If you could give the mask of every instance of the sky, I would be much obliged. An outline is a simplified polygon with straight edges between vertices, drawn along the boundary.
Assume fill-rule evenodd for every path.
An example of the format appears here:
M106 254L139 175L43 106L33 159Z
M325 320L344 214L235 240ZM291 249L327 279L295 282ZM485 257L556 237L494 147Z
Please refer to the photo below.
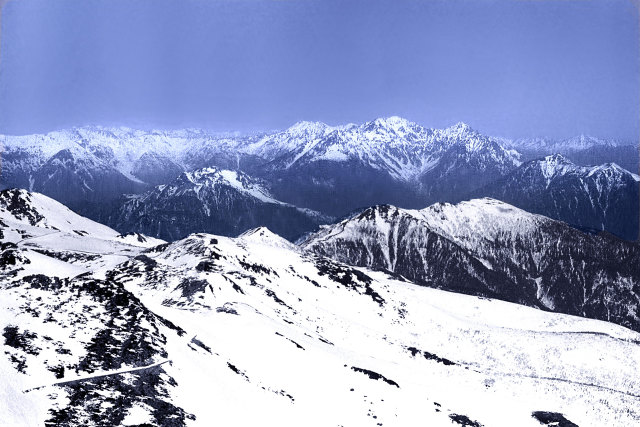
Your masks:
M349 0L11 0L3 7L0 45L0 134L28 134L90 124L147 128L199 127L217 131L249 132L285 128L300 120L322 121L331 124L358 123L395 114L429 127L441 128L462 121L487 134L512 138L529 137L564 138L579 134L638 141L640 134L640 44L638 4L630 0L473 0L469 1Z

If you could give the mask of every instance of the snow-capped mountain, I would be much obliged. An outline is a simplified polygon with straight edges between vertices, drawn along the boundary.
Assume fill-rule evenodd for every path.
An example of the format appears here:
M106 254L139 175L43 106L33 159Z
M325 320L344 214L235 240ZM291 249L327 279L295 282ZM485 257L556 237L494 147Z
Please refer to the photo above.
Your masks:
M91 239L81 234L39 227L59 234L56 240L2 242L0 261L0 346L0 414L7 425L149 425L160 426L259 425L466 426L538 426L542 424L593 426L638 424L640 417L634 409L640 398L640 383L636 374L640 358L640 334L614 324L553 313L504 302L421 287L381 272L352 267L305 252L262 227L235 238L201 234L146 249L130 245L115 263L112 240L83 250L60 246L67 239ZM69 213L56 204L38 195L21 193L25 212L41 215L40 224L56 224ZM3 220L23 215L15 208L0 207ZM83 229L106 229L86 222ZM106 257L109 262L94 270L94 265ZM28 226L19 217L13 222Z
M40 190L41 186L34 177L39 174L47 176L55 172L55 168L50 167L47 174L40 171L45 164L55 162L56 157L71 157L79 164L78 171L87 171L86 176L98 168L108 169L121 175L133 183L154 185L168 182L174 179L185 170L192 170L204 166L237 165L237 158L234 147L245 139L209 133L201 130L189 129L165 131L146 131L123 128L83 127L40 135L12 136L0 136L3 160L2 181L4 187L16 186ZM90 182L80 173L76 173L87 187L92 187ZM53 166L66 166L57 162ZM96 194L103 195L96 190Z
M185 172L171 183L158 186L151 190L142 194L126 196L101 218L103 222L123 232L138 231L169 240L176 240L196 231L209 232L224 235L235 236L248 229L261 225L268 226L288 238L295 238L316 228L318 224L330 222L331 218L308 209L301 209L273 198L266 187L266 183L238 171L224 170L216 168L206 168L191 172Z
M221 136L198 130L144 131L121 128L86 127L40 135L2 137L5 165L3 181L5 186L26 186L43 165L61 152L72 151L77 162L84 161L82 154L98 166L113 169L131 180L154 185L168 182L182 171L211 166L262 172L264 175L323 164L353 164L382 173L394 180L405 182L420 180L423 175L435 169L450 170L452 176L461 165L454 162L473 163L470 167L482 171L495 166L500 175L519 164L517 153L501 149L497 139L484 136L461 123L444 130L426 128L398 117L381 118L359 125L331 126L316 122L300 122L281 132L243 137ZM452 150L457 154L442 163L440 159ZM41 187L36 183L28 187L38 191ZM332 178L324 175L323 180Z
M512 170L520 164L518 152L503 149L496 139L484 136L462 123L443 130L428 129L399 117L390 117L356 125L332 127L316 123L299 124L274 138L267 137L249 147L253 153L279 153L277 157L256 172L271 182L274 194L286 201L336 215L342 215L356 208L379 203L392 203L407 206L419 206L435 200L456 200L466 193ZM300 134L304 135L298 144L292 143Z
M600 230L606 230L628 240L638 239L639 197L638 189L640 178L615 164L608 164L591 167L577 166L562 155L554 155L528 162L504 177L477 191L477 195L492 197L514 205L530 212L538 213L579 226Z
M421 285L484 297L496 297L513 302L536 306L533 280L529 282L523 277L516 277L494 269L480 258L475 257L464 248L428 227L417 211L404 210L390 205L378 205L365 210L336 224L323 226L318 232L307 236L300 242L302 247L320 255L329 257L348 264L380 269L397 274Z
M406 210L388 206L375 206L332 226L323 226L319 232L309 236L301 244L303 248L345 263L395 272L417 283L457 292L494 296L506 300L564 313L610 321L640 331L640 249L638 245L609 236L598 236L581 232L561 222L530 213L493 199L479 199L454 205L436 204L419 211Z
M276 162L270 164L270 168L279 170L311 164L322 161L342 162L352 160L387 173L396 179L407 181L418 179L421 175L433 168L443 153L456 146L463 147L466 153L480 153L490 151L495 161L500 162L507 171L518 164L517 153L503 150L497 144L497 140L480 134L462 122L445 129L428 129L402 118L394 116L386 118L379 118L358 126L353 124L333 127L317 122L300 122L283 132L267 136L249 145L244 146L242 150Z

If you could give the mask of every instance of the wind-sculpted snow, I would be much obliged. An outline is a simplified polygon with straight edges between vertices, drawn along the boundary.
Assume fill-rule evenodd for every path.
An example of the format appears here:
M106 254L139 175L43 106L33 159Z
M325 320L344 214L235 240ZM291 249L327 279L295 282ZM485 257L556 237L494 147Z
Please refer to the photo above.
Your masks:
M610 323L553 313L491 299L463 295L416 285L388 273L349 266L305 251L261 227L236 238L202 234L148 248L129 246L130 252L121 251L122 260L94 270L95 260L71 256L52 260L68 266L61 277L58 269L36 274L47 254L62 251L56 244L67 238L92 239L60 230L58 240L3 242L0 276L0 346L0 412L8 425L189 425L270 425L447 426L453 425L534 426L559 420L581 426L632 425L639 423L640 383L636 374L640 358L640 334ZM95 248L94 257L113 257L113 242L109 240ZM35 254L41 257L38 263L30 261ZM65 243L67 255L75 251ZM83 273L67 275L74 268Z
M624 241L605 234L599 235L584 233L557 221L527 212L493 199L479 199L457 204L436 204L420 211L404 210L389 206L374 207L334 225L324 227L317 233L308 237L302 244L304 248L346 263L392 271L423 285L476 295L495 296L501 299L555 311L609 321L640 331L640 249L637 244Z

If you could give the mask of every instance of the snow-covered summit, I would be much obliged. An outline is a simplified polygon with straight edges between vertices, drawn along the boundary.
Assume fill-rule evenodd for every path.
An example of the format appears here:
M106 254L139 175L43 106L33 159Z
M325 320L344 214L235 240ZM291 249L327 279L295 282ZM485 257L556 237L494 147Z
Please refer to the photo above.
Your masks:
M401 117L397 116L391 116L387 117L381 117L365 123L361 127L362 129L369 130L378 128L390 130L398 133L409 130L418 126L417 124Z
M532 214L507 203L491 198L479 198L454 204L446 203L437 203L419 211L421 218L434 230L458 243L465 242L472 245L481 245L483 241L494 239L497 235L512 234L525 235L537 229L541 224L551 222L549 218L540 215ZM475 243L470 243L471 239Z
M479 133L470 127L471 126L463 122L459 122L454 125L449 127L442 130L442 134L448 137L456 138L460 138L466 136L470 134Z
M556 154L547 156L538 162L540 168L544 177L550 180L557 175L565 175L565 174L578 171L580 169L576 165L564 156L560 154Z

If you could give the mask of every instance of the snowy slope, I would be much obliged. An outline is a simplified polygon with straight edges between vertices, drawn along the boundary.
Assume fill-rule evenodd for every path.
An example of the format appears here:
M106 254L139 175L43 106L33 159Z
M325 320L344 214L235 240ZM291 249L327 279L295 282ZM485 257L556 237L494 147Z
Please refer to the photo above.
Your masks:
M609 323L546 312L517 305L416 286L381 273L354 268L306 253L265 229L257 229L236 239L200 234L137 254L94 279L93 274L58 280L54 270L46 276L27 276L33 267L20 258L32 248L13 248L15 263L5 265L1 285L0 327L4 336L1 382L3 421L12 424L55 422L70 425L89 423L95 425L294 425L449 426L453 425L538 426L541 410L583 426L637 425L640 388L636 373L640 357L640 334ZM11 272L23 268L21 278Z
M386 206L369 208L334 225L324 226L317 232L306 237L301 246L309 251L350 264L391 271L423 285L475 295L488 296L550 310L609 321L640 331L640 295L637 290L640 283L640 252L638 245L606 235L599 236L582 232L561 222L527 212L497 200L484 198L453 204L439 203L419 211Z
M124 243L134 246L145 247L155 246L165 242L158 239L154 239L140 234L124 236L112 229L76 214L60 203L48 197L38 193L31 193L25 190L5 190L0 193L0 220L3 224L3 230L7 235L2 239L6 241L14 241L7 234L35 234L31 238L43 236L53 236L68 235L86 237Z
M91 271L102 273L123 261L149 247L164 243L164 241L139 234L125 236L107 227L75 214L63 205L43 195L22 190L5 190L0 193L0 244L4 250L8 250L5 261L11 265L12 254L17 253L30 264L30 274L41 274L48 275L54 272L61 277L72 277ZM20 271L17 277L23 277L28 272ZM7 265L0 265L1 270Z

